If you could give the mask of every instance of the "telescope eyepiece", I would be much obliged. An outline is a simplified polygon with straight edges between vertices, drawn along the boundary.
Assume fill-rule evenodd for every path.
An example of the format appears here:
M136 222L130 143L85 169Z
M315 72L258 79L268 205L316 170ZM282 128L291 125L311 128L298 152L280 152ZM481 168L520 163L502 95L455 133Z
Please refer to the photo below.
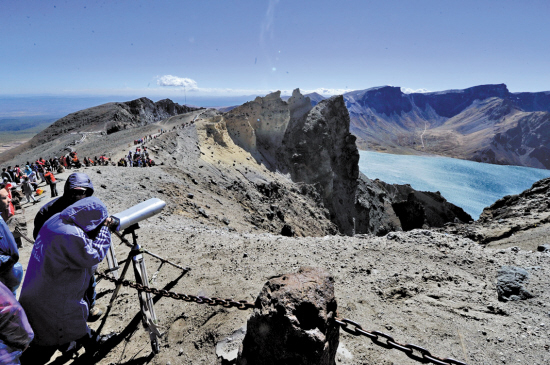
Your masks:
M112 232L116 231L120 224L120 219L114 216L111 216L111 222L108 227Z

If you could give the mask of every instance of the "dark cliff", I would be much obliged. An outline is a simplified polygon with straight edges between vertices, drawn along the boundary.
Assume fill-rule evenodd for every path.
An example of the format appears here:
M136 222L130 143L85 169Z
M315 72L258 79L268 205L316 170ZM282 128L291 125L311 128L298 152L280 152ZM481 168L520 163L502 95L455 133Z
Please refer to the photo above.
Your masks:
M348 212L353 207L359 172L358 164L359 155L355 142L355 137L349 133L349 117L342 95L320 102L303 118L292 118L284 136L281 153L284 159L286 167L292 176L293 181L301 181L318 186L325 205L331 213L331 218L339 227L343 233L352 234L354 229L353 215Z

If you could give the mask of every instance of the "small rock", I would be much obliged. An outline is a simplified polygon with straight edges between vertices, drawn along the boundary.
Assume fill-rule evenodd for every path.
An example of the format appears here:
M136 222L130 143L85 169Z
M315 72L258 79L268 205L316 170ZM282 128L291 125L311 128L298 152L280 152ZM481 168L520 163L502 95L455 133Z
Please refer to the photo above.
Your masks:
M293 229L290 225L286 224L285 224L282 229L281 231L281 235L289 237L293 237L295 233Z
M203 210L205 209L200 208L198 211L200 214L206 218L209 218L209 215Z
M99 170L95 171L99 174L101 174L103 173Z
M194 194L190 193L188 193L187 196L187 198L192 199L194 198Z
M229 225L230 221L228 218L224 217L223 219L222 217L222 222L227 225Z
M245 258L249 256L247 255L249 254L245 253L243 254L243 258Z
M197 180L193 178L192 181L193 183L197 185L198 184Z
M544 245L540 245L537 247L537 251L542 252L549 252L550 250L550 244L542 244Z
M104 189L107 189L107 186L104 184L99 185Z
M510 301L530 299L534 296L523 287L528 281L529 275L526 270L518 267L508 266L504 266L497 272L497 287L498 299L501 301L505 301L512 300Z

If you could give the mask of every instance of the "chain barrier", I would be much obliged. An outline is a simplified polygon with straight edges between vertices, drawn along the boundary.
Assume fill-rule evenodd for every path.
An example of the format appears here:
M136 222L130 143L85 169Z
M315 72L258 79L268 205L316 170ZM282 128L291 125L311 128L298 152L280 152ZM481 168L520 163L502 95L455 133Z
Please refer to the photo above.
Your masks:
M376 345L389 349L396 349L404 353L410 358L416 361L424 363L430 363L438 365L467 365L466 363L450 358L443 359L433 355L425 348L412 344L402 344L394 340L393 336L377 331L370 331L364 330L360 324L349 319L336 317L335 321L340 327L344 331L355 336L364 336L370 339ZM104 273L97 272L98 276L111 282L156 295L161 295L164 297L213 306L219 305L227 308L234 307L240 310L254 309L256 304L243 300L237 301L230 299L211 298L204 296L197 296L173 292L161 289L145 286L139 283L127 280L117 279ZM355 326L349 329L349 325Z
M450 358L445 358L443 359L433 355L425 348L412 344L402 344L394 340L393 336L377 331L370 331L364 330L360 324L349 319L336 317L335 322L339 324L342 330L355 336L364 336L370 339L376 345L389 349L395 349L404 353L411 359L424 363L430 363L438 365L467 365L466 363ZM355 326L349 329L349 325Z
M162 289L159 289L142 285L142 284L127 280L117 279L103 273L97 272L98 276L116 284L120 284L126 287L129 287L155 295L161 295L164 297L190 302L194 302L198 304L207 304L211 306L219 305L227 308L234 307L240 310L245 310L255 308L255 304L244 300L236 301L232 299L211 298L204 296L197 296L173 292Z

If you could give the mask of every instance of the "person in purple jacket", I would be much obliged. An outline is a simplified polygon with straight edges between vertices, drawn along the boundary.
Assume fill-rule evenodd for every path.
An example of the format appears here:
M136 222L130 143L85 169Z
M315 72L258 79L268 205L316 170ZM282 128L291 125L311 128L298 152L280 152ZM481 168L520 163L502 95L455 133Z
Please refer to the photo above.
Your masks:
M23 269L20 263L18 263L19 257L18 247L13 235L1 215L0 216L0 281L10 289L15 297L16 291L20 284L23 277ZM9 208L9 204L10 200L7 194L0 194L0 212L7 211Z
M22 307L10 290L4 284L0 282L0 364L4 365L11 364L20 364L19 358L24 350L28 347L34 336L33 332Z
M88 304L84 297L93 272L93 267L99 264L106 255L111 243L111 236L108 226L111 220L104 204L97 197L87 197L76 202L50 218L41 229L33 248L21 292L20 301L34 331L35 337L29 349L21 359L21 364L46 364L57 349L66 352L76 351L79 347L84 346L87 353L93 353L99 337L87 326Z

